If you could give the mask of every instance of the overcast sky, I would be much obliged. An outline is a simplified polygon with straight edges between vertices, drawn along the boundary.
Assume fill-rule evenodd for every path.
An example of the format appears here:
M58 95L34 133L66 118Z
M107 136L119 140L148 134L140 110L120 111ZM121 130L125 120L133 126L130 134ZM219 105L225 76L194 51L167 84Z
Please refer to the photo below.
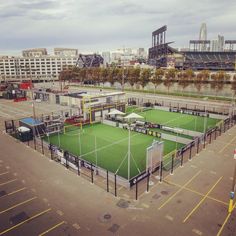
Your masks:
M147 48L151 46L151 32L164 25L168 25L167 38L168 41L175 41L173 47L182 47L187 46L190 39L198 39L200 26L203 21L207 24L208 35L208 39L212 39L216 38L218 34L224 35L226 39L236 39L236 0L160 0L54 0L0 0L0 54L20 54L22 49L38 47L47 47L49 50L55 47L73 47L78 48L80 52L91 52L102 51L126 47L143 47Z

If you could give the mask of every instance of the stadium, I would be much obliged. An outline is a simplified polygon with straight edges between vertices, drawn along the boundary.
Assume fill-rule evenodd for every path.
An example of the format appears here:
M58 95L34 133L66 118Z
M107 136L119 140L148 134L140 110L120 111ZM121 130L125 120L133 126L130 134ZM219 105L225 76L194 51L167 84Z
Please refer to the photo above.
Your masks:
M189 49L185 51L178 51L169 45L174 42L166 42L166 36L167 26L163 26L152 33L152 46L149 50L149 56L148 60L149 64L158 68L161 67L174 67L180 69L206 70L210 70L217 71L217 70L234 71L235 69L236 56L236 52L234 49L234 45L236 44L236 40L224 40L225 50L217 51L210 51L211 40L189 40Z

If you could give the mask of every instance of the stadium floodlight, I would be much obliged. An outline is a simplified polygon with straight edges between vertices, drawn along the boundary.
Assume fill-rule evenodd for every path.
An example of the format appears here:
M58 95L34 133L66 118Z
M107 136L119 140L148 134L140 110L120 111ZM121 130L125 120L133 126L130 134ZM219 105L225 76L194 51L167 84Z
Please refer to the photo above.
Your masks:
M130 163L131 153L130 149L131 143L131 139L130 135L131 133L130 131L131 127L131 123L136 120L139 119L143 119L145 118L135 113L132 113L124 117L125 120L127 120L128 126L128 180L130 180Z

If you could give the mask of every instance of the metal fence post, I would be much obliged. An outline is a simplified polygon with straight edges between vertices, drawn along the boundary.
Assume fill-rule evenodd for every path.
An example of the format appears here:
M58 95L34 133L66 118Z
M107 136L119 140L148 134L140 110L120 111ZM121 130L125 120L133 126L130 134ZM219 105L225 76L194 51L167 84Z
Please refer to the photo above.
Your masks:
M92 162L90 167L91 169L91 182L93 183L94 182L93 177L93 167Z
M44 156L44 150L43 139L41 139L41 143L42 153Z
M174 163L174 155L172 155L171 160L171 170L170 174L173 175Z
M160 168L160 178L159 182L162 182L162 171L163 165L163 161L161 161Z
M34 135L33 139L34 141L34 148L36 151L36 140Z
M189 160L190 162L192 158L192 144L190 147Z
M114 175L115 179L115 197L117 197L117 183L116 174Z
M109 173L107 169L106 173L107 171L107 176L106 174L107 178L107 192L109 192Z
M150 173L148 168L147 182L147 192L149 192L149 187Z
M182 150L181 155L181 165L179 166L183 167L183 158L184 152Z

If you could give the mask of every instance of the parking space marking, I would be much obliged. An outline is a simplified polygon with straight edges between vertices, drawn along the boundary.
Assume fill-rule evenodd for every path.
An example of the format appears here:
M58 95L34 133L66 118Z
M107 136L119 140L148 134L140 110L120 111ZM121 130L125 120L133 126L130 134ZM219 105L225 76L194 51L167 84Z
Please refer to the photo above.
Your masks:
M201 236L202 234L202 232L201 231L197 229L193 229L192 232L194 232L196 234Z
M42 236L48 233L56 228L57 228L63 224L67 223L64 221L63 221L59 223L50 228L43 232L44 233L39 234L39 236Z
M206 195L190 188L186 187L184 187L184 190L186 190L196 194L200 196L204 196ZM207 196L207 198L223 204L227 206L228 206L228 203L220 200L216 198L209 196ZM166 182L166 183L174 185L180 188L183 186L170 181L164 181L162 182Z
M170 201L180 192L192 181L201 173L201 170L199 171L188 181L178 190L165 201L158 209L159 210L162 208Z
M18 179L13 179L6 182L2 183L0 183L0 186L7 185L5 184L11 183L17 180Z
M224 227L226 224L229 218L232 213L233 212L229 213L228 214L223 224L217 234L217 236L220 236L224 228ZM236 201L233 207L233 211L236 207Z
M235 136L233 139L220 150L219 153L222 153L227 147L231 145L231 144L236 138Z
M9 173L9 171L5 171L7 172L0 173L0 176L4 175Z
M22 188L17 190L16 190L5 195L3 196L9 196L24 190L27 188L25 187Z
M9 193L2 196L0 196L0 198L1 198L12 195L21 191L25 190L27 188L25 187L20 189L19 189Z
M51 211L51 208L48 208L48 209L41 212L31 217L26 220L22 221L22 222L15 225L1 232L0 231L0 235L2 235L22 225L25 223L26 223L42 215L47 213L47 212Z
M33 197L24 201L14 205L2 211L0 211L0 214L2 214L17 207L25 204L32 201L38 197Z
M205 200L207 197L212 191L221 180L223 177L222 175L217 181L205 195L201 200L193 209L186 217L183 221L184 224L198 208Z

